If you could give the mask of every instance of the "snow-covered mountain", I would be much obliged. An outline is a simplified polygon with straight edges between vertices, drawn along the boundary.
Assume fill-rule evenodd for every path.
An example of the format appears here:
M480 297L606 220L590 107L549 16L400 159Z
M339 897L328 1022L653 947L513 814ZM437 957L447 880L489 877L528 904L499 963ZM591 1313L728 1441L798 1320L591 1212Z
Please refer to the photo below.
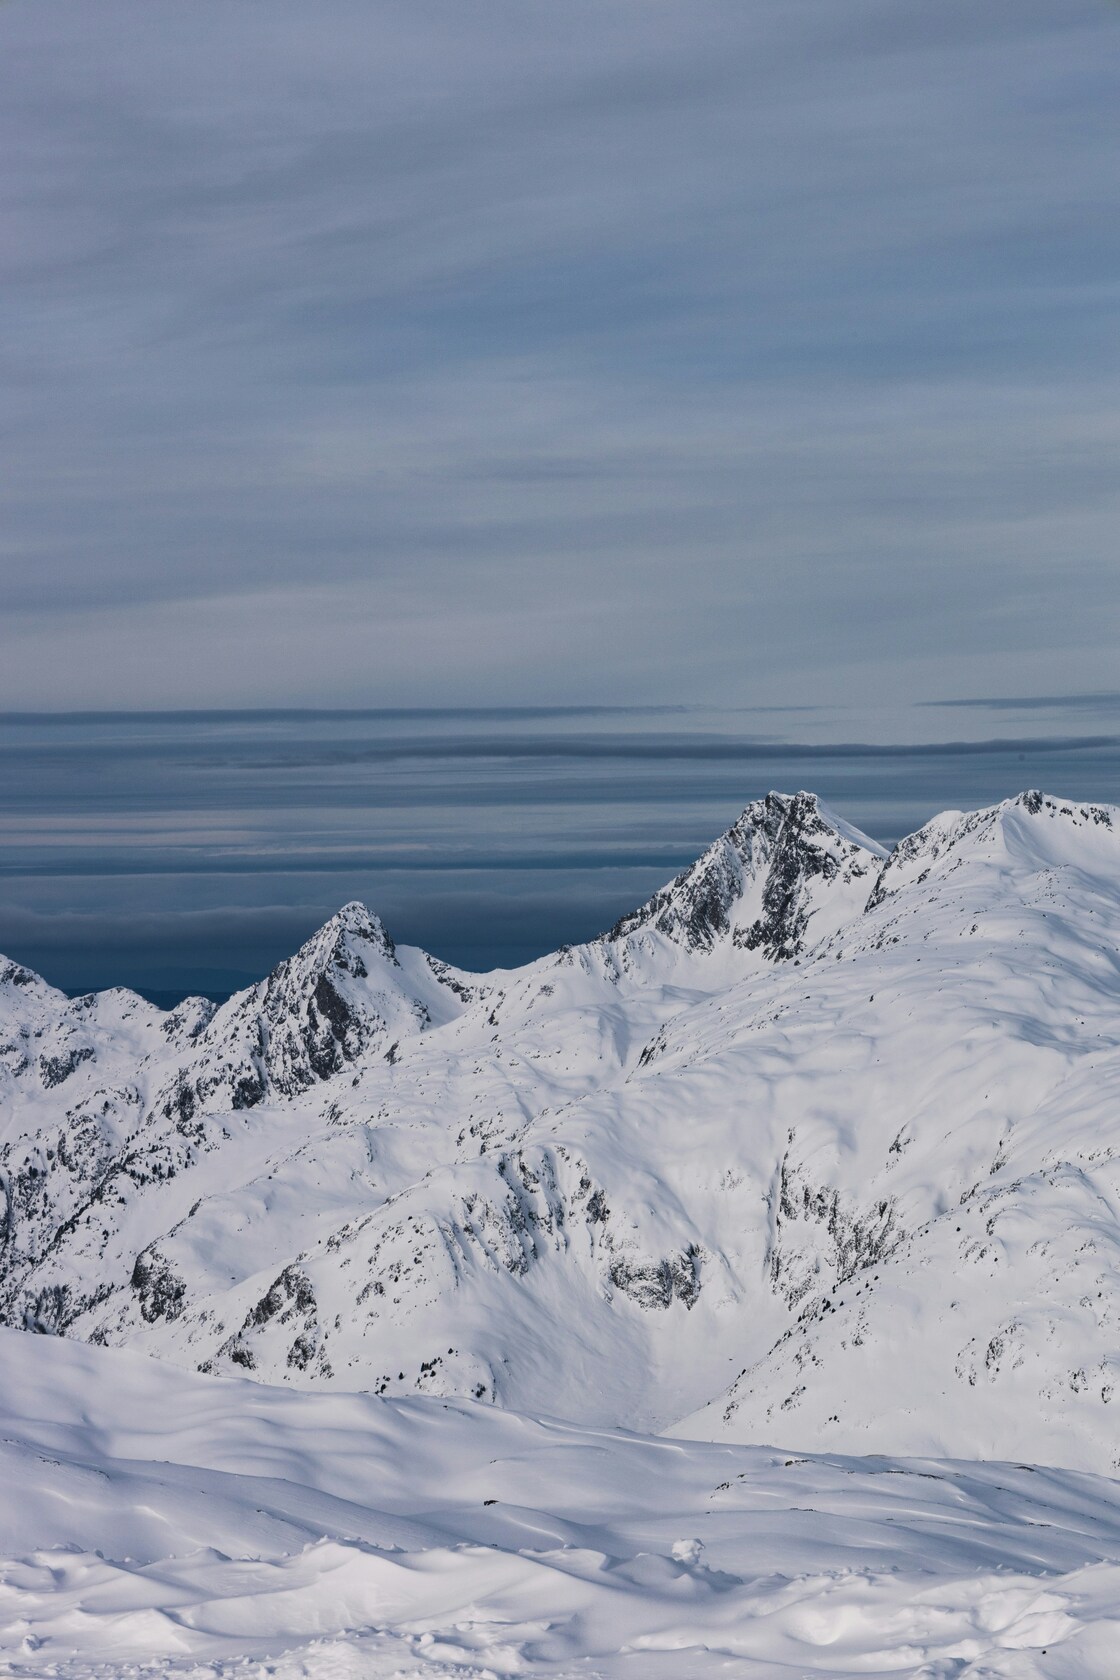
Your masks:
M0 968L0 1097L3 1203L0 1315L7 1324L152 1353L182 1366L297 1385L476 1398L571 1419L823 1450L1016 1456L1111 1472L1120 1462L1120 1171L1120 812L1028 794L987 811L941 817L887 853L805 793L759 800L683 874L599 939L513 970L470 976L393 942L374 915L351 904L266 980L219 1008L192 999L168 1015L120 990L70 1001L15 964Z

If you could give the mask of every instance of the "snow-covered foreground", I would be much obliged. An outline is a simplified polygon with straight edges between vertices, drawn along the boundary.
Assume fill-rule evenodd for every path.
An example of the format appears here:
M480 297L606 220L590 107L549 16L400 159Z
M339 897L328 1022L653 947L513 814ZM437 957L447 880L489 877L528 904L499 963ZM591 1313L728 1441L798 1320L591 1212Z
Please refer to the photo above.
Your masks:
M134 1354L3 1331L0 1335L0 1662L12 1676L277 1676L277 1680L520 1675L685 1680L727 1676L1109 1676L1120 1644L1120 1487L1102 1477L1008 1465L789 1455L763 1448L669 1440L541 1421L466 1401L300 1392L184 1373Z

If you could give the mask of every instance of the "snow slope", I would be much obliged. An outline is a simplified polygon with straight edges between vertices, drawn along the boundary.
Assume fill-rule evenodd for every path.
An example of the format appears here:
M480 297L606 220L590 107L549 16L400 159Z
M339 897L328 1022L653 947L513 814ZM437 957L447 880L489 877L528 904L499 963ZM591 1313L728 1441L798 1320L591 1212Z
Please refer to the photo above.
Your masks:
M785 1455L763 1448L672 1441L534 1420L471 1402L304 1392L184 1373L129 1353L0 1330L0 1662L6 1675L71 1680L163 1675L195 1680L251 1675L310 1680L527 1676L635 1680L882 1675L1066 1680L1111 1674L1120 1626L1120 1501L1112 1481L1012 1465Z
M512 971L472 977L394 944L374 916L350 905L285 965L219 1010L193 1001L167 1016L121 991L70 1002L15 966L0 970L0 1158L4 1189L0 1313L8 1324L149 1352L184 1367L391 1396L471 1397L582 1422L839 1452L1017 1458L1109 1473L1116 1467L1120 1211L1120 813L1029 794L982 813L945 815L886 854L806 794L758 800L693 866L600 939Z
M1120 1467L1115 1405L1120 1353L1120 1176L1117 1164L1120 1111L1120 835L1115 812L1077 808L1030 795L992 811L941 818L898 847L835 968L784 1017L800 1082L820 1079L823 1037L856 1076L843 1109L830 1084L828 1120L808 1138L796 1127L778 1198L772 1266L800 1295L798 1316L773 1349L684 1427L702 1437L773 1438L865 1451L884 1440L907 1450L1007 1454L1113 1470ZM891 1231L882 1252L857 1267L806 1277L804 1242L785 1265L785 1232L822 1216L817 1183L831 1191L842 1177L837 1145L850 1152L845 1179L861 1178L865 1205L886 1206ZM849 962L866 985L866 997L841 997Z

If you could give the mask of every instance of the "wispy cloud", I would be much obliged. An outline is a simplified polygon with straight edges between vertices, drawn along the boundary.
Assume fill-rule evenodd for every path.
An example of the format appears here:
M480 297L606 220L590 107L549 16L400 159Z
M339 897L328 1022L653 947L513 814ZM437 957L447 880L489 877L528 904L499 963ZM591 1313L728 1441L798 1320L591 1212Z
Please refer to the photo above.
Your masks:
M58 3L0 8L0 415L4 436L0 705L58 706L546 700L899 703L1020 682L1024 659L1047 689L1108 683L1115 642L1116 269L1120 254L1111 117L1120 91L1120 20L1095 0L887 7L878 0L591 4L296 5Z
M924 708L950 708L993 711L1075 711L1098 714L1120 710L1120 691L1086 694L1038 695L1007 697L987 697L926 701L919 703Z

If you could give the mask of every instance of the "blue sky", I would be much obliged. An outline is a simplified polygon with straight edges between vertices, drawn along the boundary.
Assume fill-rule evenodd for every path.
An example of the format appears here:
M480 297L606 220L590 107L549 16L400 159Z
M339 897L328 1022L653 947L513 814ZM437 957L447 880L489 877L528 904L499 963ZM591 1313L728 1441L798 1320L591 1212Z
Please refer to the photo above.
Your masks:
M0 497L0 707L670 703L858 708L865 739L894 740L912 701L1091 694L1116 688L1120 9L1092 0L750 0L391 3L195 0L13 0L0 10L0 414L5 441Z

